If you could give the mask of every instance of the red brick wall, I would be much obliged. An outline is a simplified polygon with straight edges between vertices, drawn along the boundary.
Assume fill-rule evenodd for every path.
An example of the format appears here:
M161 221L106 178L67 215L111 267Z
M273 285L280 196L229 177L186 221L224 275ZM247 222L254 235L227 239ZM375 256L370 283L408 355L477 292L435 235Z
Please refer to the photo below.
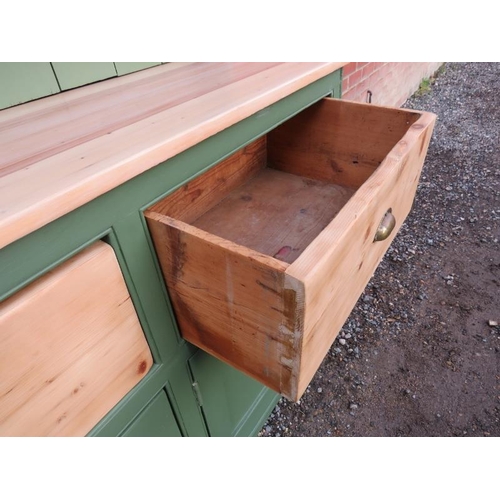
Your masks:
M434 73L442 63L433 63L425 62L419 63L391 62L387 63L375 62L351 62L343 68L342 99L360 102L368 102L368 90L372 93L371 103L399 107L417 90L422 79L428 77Z

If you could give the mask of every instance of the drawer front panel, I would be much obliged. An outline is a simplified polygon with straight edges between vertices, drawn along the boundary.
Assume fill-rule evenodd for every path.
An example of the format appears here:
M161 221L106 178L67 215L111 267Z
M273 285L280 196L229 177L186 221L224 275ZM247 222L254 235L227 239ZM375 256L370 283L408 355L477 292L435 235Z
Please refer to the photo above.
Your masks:
M152 357L112 248L103 242L98 242L37 280L0 305L0 435L25 436L78 436L87 434L146 374L152 365Z

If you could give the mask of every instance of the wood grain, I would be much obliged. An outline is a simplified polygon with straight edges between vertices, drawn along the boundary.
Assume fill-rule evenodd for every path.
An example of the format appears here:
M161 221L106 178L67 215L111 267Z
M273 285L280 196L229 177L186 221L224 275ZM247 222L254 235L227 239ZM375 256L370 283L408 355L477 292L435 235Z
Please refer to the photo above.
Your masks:
M303 393L383 256L407 215L411 207L432 132L435 116L424 112L396 144L372 176L361 187L332 222L285 272L305 285L304 329L301 349L302 357L298 394ZM396 226L389 238L380 242L373 241L378 226L388 208L392 208L396 221Z
M220 202L223 198L253 177L266 166L266 137L264 136L248 145L183 186L155 204L155 211L187 223L192 223Z
M213 208L192 223L196 227L226 239L288 263L293 262L331 221L356 190L271 169L264 169L239 188L234 190ZM309 165L305 163L304 170Z
M286 122L268 134L268 161L270 166L290 173L304 176L353 188L359 188L377 168L392 148L403 136L408 129L419 117L420 113L375 106L370 106L334 99L326 98Z
M0 178L0 248L31 232L211 136L340 68L344 63L285 63L270 67L266 65L253 67L254 73L242 78L240 71L228 72L226 80L219 80L219 72L201 64L185 65L166 65L94 85L106 89L96 101L92 100L93 90L79 89L47 98L56 111L55 115L40 102L28 103L19 107L0 112L1 137L8 131L1 149L0 170L9 170L8 174ZM152 74L154 79L160 74L172 102L166 110L159 96L166 94L144 90L145 80ZM121 78L143 83L117 93L108 102L106 92L112 93L116 85L121 88ZM147 94L146 116L137 111L136 90ZM75 107L77 103L70 96L72 91L91 100L92 105ZM115 113L121 113L124 106L129 106L122 121ZM192 71L189 81L181 77L188 69ZM55 143L60 134L62 144L61 148ZM37 114L45 115L39 120L35 119ZM108 119L110 112L115 117ZM49 146L45 145L49 135Z
M227 65L220 63L180 64L176 63L156 68L152 73L146 72L83 88L64 94L67 99L45 99L16 108L4 117L0 112L0 148L4 153L0 166L0 177L100 136L104 135L217 89L221 86L239 81L261 71L277 65L270 63L261 65L238 63ZM198 78L204 79L204 85L195 85Z
M411 207L435 119L433 114L325 100L295 118L293 127L282 126L278 140L267 135L267 156L270 168L261 169L262 146L248 150L259 156L259 162L239 153L152 207L146 215L182 335L189 341L293 400L300 398ZM390 207L398 222L390 238L381 242L373 242L379 222ZM360 173L355 165L345 163L332 175L331 162L341 162L353 155L370 168ZM282 133L289 129L294 139L287 142ZM313 216L302 224L303 208ZM280 250L289 245L291 252L285 256ZM189 212L190 199L199 192L193 202L193 211ZM294 154L285 153L287 144ZM332 139L337 133L343 140ZM288 165L278 158L290 160Z
M103 242L98 242L0 304L0 436L84 436L147 374L152 364L152 358L112 248Z
M292 395L295 391L294 384L298 374L292 371L293 361L296 356L299 338L292 334L301 316L300 308L301 298L285 289L284 276L285 264L176 220L151 210L146 213L147 220L172 301L179 327L185 339L258 380L278 392ZM300 283L296 283L297 291L301 291Z

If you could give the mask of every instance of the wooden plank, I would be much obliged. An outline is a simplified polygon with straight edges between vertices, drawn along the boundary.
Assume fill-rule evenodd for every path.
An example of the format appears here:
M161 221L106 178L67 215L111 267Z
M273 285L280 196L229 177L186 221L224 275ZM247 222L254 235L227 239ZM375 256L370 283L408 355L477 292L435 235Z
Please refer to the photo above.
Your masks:
M266 168L252 175L237 162L243 157L240 152L201 176L156 204L146 214L183 337L189 341L293 400L300 398L411 207L432 130L434 115L394 109L394 122L391 126L391 109L384 109L379 118L378 136L369 138L380 150L373 155L386 154L379 166L358 190L316 180L315 176L330 179L316 164L316 151L304 149L301 156L302 164L293 164L293 171L306 177ZM353 109L358 137L347 146L352 153L364 149L366 133L370 137L372 106L347 104ZM382 242L373 242L376 230L384 214L391 207L398 223L390 238ZM296 141L306 143L322 142L325 153L331 146L330 157L335 162L338 151L324 138L329 135L321 130L322 141L315 139L316 128L302 127L304 139L297 134ZM349 129L350 113L343 113L339 122L321 117L322 126L340 129L343 123ZM349 170L336 172L340 184L350 184L342 178L354 179ZM335 118L338 110L337 102L328 100L327 108ZM183 217L192 225L161 215L165 213ZM202 191L203 180L209 184L208 193ZM291 250L287 255L281 252L286 246ZM194 205L193 212L189 213L191 199ZM271 294L262 296L262 288ZM311 217L302 221L307 212Z
M118 76L122 76L127 74L145 69L156 66L161 64L161 62L114 62L117 72Z
M248 145L182 187L154 205L154 211L164 214L187 223L192 223L205 213L216 205L227 195L253 177L266 166L266 140L265 136Z
M171 65L116 80L112 82L103 82L65 94L67 100L56 104L48 100L29 104L33 111L28 113L21 107L6 116L0 113L0 147L5 152L0 162L0 177L100 136L108 134L130 124L216 89L228 82L235 82L273 65L258 66L241 64L229 67L221 63L215 66L206 64L201 67L197 65ZM202 86L193 85L199 77L207 82Z
M436 116L429 113L421 113L421 117L411 126L408 131L396 144L376 171L357 192L333 221L286 271L286 274L304 283L305 289L304 330L302 344L302 357L298 387L299 395L305 390L328 350L407 215L411 207ZM397 224L390 237L384 241L373 241L378 226L388 208L393 211ZM359 144L365 143L361 135Z
M416 112L411 112L395 109L352 103L335 99L326 98L296 116L268 134L268 160L270 166L287 172L354 188L360 187L374 171L407 130L421 116Z
M343 63L285 63L268 69L183 102L161 112L85 142L31 164L29 169L22 168L0 178L0 248L76 208L162 162L321 78L341 67ZM28 134L30 121L29 115L24 115L24 135ZM161 67L130 75L122 78L133 78L142 73L163 71ZM66 100L66 93L51 98L58 104ZM193 84L205 88L207 81L197 77ZM216 71L210 80L211 86L217 77ZM104 115L96 114L93 119L97 120ZM173 79L174 70L167 72ZM28 147L27 156L32 156Z
M354 189L344 187L270 169L264 169L242 186L234 190L212 209L193 222L193 225L208 232L288 263L293 262L331 221L354 193ZM307 163L303 168L307 170Z
M8 63L4 62L0 64L0 109L61 92L52 68L49 62L14 62Z
M0 304L0 436L82 436L89 432L147 373L152 365L152 358L112 248L103 242L98 242Z
M91 83L117 76L116 69L113 62L53 62L52 65L61 89L62 90L67 90Z
M301 298L285 289L284 276L285 264L161 214L148 210L146 216L163 273L167 283L179 326L185 339L258 380L278 392L285 394L293 394L295 390L293 385L298 376L290 368L296 356L299 338L289 334L295 329L300 317ZM300 294L301 287L299 282L296 286Z

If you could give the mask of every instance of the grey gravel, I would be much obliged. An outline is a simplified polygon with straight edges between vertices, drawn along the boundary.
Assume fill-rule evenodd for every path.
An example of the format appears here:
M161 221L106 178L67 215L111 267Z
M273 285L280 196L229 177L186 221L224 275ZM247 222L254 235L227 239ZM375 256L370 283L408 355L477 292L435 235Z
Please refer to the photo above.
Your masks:
M281 399L259 435L266 436L500 436L500 337L497 322L500 305L500 150L500 63L449 63L431 85L430 92L410 98L402 107L433 111L438 117L412 210L326 357L299 404Z

